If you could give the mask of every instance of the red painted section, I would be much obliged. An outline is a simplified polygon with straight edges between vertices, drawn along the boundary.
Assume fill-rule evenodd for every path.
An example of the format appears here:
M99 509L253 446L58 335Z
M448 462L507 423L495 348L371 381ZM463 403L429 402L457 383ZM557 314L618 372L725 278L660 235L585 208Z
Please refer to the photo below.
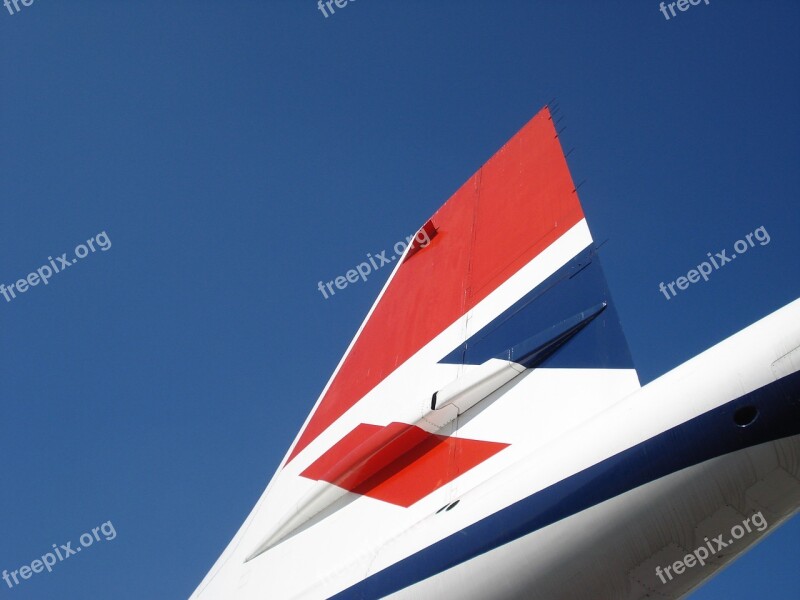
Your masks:
M470 309L582 219L583 215L549 112L546 107L530 121L448 200L430 219L437 234L409 260L403 262L290 454L289 461L366 394L421 348Z
M358 426L307 468L301 475L310 479L326 481L355 493L401 506L408 507L505 448L508 444L442 436L428 433L417 427L401 423L392 423L386 427L364 424Z

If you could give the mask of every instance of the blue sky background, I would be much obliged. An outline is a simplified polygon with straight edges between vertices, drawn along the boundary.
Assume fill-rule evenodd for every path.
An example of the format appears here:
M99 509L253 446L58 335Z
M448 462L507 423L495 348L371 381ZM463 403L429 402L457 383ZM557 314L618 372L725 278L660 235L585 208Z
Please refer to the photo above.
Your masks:
M185 598L192 592L254 505L386 278L388 268L326 300L316 288L416 230L477 168L547 102L557 97L569 161L594 238L602 243L602 261L643 383L799 296L798 232L800 3L712 0L666 21L654 1L356 1L326 20L312 0L123 2L38 0L12 17L0 8L0 282L11 283L105 230L113 244L0 307L3 484L0 488L0 569L13 570L110 519L118 534L10 590L0 581L0 598ZM800 521L796 518L699 591L692 599L795 598ZM772 239L668 302L657 288L761 226Z

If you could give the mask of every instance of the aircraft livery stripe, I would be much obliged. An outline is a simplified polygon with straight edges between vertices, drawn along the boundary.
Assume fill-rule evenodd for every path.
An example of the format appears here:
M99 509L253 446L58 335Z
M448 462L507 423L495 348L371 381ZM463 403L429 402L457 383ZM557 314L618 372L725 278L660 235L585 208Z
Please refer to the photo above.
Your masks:
M301 475L311 479L325 481L356 494L364 495L400 506L408 507L506 448L509 444L465 438L432 434L412 425L395 422L383 427L369 424L360 424L352 431L307 468ZM357 463L355 468L348 459L354 457Z
M332 597L341 600L348 598L380 598L400 590L510 542L650 482L711 459L760 444L800 434L800 370L658 435L511 505L420 551L378 572ZM732 418L738 409L750 406L758 408L758 417L749 427L738 427Z
M559 322L601 302L608 304L606 310L579 333L575 342L568 344L538 366L552 368L635 368L594 246L590 244L562 267L439 361L440 363L480 365L530 336L548 329Z

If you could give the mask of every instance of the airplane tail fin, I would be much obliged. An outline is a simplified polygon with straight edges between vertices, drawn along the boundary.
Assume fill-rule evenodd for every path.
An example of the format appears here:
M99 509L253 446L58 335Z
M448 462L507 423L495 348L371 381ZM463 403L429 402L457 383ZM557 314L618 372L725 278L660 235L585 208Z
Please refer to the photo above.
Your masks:
M607 306L580 335L581 343L569 344L539 365L553 367L632 368L632 362L549 110L546 106L492 157L423 225L370 311L287 456L287 464L421 350L458 327L461 342L437 362L444 364L477 364L602 302Z
M486 483L490 478L639 388L639 382L550 113L546 106L492 157L420 229L394 269L257 506L198 591L212 585L221 590L247 572L278 597L295 597L298 587L320 578L308 565L335 565L363 554L364 544L377 549L398 530L413 526L462 493ZM463 526L480 516L460 510ZM335 588L338 575L320 582ZM295 560L300 546L305 560ZM266 571L283 574L269 579Z

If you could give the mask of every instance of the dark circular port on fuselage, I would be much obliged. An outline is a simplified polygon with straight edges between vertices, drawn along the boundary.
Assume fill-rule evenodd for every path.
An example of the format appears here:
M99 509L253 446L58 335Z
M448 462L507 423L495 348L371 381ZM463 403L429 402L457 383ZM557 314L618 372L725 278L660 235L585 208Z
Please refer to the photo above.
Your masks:
M745 406L736 410L733 418L736 425L740 427L746 427L752 424L757 419L759 412L757 408L753 406Z

